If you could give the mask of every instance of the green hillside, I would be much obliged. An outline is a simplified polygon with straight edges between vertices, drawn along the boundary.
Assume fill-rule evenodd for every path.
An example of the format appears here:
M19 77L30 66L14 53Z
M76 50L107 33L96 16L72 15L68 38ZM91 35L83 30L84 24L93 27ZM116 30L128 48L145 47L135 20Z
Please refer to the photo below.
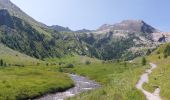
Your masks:
M168 43L166 44L164 44L161 46L156 50L149 56L147 58L148 62L152 62L156 64L159 67L157 68L156 68L150 76L149 79L150 80L148 84L145 84L145 89L151 91L152 93L155 89L155 88L159 87L161 89L160 94L160 95L162 98L162 100L170 100L170 89L169 91L170 85L170 62L169 51L170 53L169 46L170 44Z
M6 64L11 64L16 65L14 64L23 65L34 65L38 63L43 62L39 60L26 55L19 52L13 50L7 47L0 43L0 59L4 60L4 62L8 63Z

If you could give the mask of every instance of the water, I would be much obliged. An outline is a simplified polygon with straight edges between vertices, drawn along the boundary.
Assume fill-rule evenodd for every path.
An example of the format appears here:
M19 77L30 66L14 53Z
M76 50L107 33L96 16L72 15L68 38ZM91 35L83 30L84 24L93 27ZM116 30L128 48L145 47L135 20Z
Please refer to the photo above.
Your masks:
M63 100L69 97L72 97L80 93L94 89L98 88L99 86L100 88L100 85L93 81L81 76L70 74L68 75L71 77L75 84L75 87L72 88L64 92L58 92L54 94L48 94L44 96L37 99L34 100Z

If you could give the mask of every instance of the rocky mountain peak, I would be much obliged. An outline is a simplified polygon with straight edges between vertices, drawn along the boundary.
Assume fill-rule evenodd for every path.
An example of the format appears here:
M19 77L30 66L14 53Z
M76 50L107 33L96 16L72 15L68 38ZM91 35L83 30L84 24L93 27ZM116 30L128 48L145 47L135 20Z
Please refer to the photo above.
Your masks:
M158 32L158 30L144 22L143 20L125 20L119 23L114 24L114 25L105 24L100 27L97 31L107 31L105 32L112 31L121 31L132 32L147 33L151 33Z

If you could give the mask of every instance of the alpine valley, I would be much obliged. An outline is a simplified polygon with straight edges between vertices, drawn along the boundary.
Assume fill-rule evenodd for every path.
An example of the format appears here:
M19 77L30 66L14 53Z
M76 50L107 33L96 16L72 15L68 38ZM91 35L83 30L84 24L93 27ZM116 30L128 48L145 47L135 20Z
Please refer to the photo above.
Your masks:
M121 22L111 25L105 24L95 30L82 29L74 31L67 27L63 27L58 25L49 26L37 21L25 13L9 0L0 0L0 89L0 100L28 100L26 99L55 100L59 95L54 95L54 98L47 97L44 99L42 98L50 93L61 93L75 86L76 88L77 84L74 78L69 76L73 74L83 76L90 80L89 85L93 79L92 83L98 84L95 89L93 89L87 92L81 91L73 97L64 94L64 99L79 100L147 100L158 100L156 99L149 99L139 90L135 86L139 79L141 74L150 67L149 63L152 62L158 65L158 67L155 72L150 77L151 82L144 84L144 89L153 92L154 88L160 87L160 96L162 100L170 100L170 92L168 88L170 88L170 84L162 85L163 81L169 81L168 76L170 71L168 67L169 63L163 63L168 61L170 53L170 33L161 31L153 27L142 20L124 20ZM76 77L77 80L82 78L80 77ZM162 63L166 64L163 67ZM83 78L83 80L87 80Z

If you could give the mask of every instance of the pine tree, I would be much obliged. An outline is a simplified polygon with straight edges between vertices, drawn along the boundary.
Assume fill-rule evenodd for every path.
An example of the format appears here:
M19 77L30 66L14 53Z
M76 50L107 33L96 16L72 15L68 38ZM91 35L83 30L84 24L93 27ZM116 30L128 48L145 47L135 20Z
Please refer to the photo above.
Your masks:
M147 62L145 57L143 57L142 60L142 64L143 66L146 65L146 61Z
M0 62L0 66L3 66L3 60L1 58Z

